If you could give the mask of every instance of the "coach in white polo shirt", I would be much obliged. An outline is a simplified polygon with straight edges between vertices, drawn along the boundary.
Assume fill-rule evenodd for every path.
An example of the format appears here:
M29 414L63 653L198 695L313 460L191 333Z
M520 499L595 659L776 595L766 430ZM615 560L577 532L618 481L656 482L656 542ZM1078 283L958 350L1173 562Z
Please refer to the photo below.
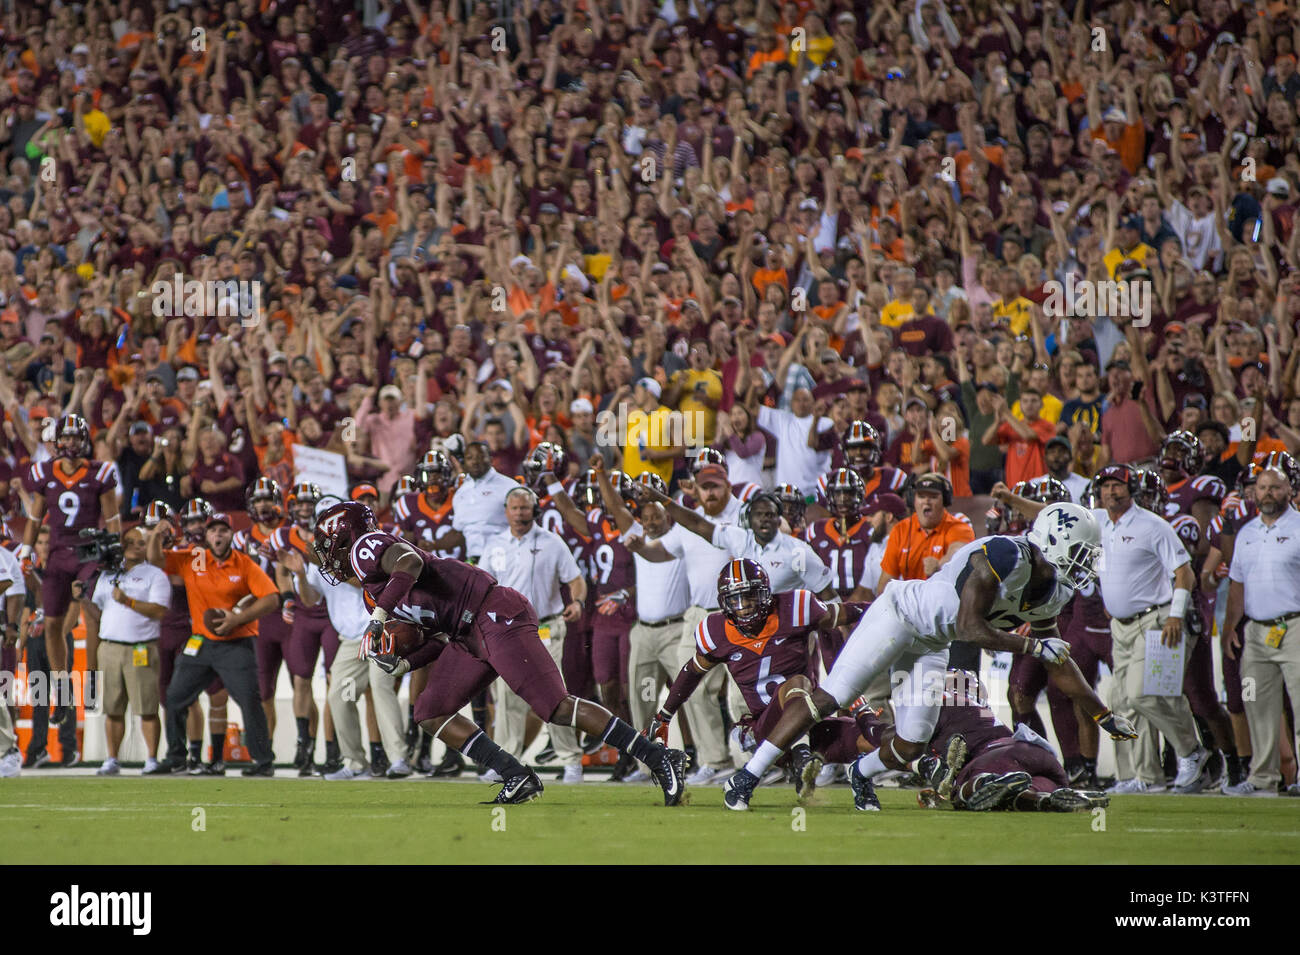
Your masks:
M1259 515L1241 528L1236 537L1229 577L1229 588L1222 642L1224 655L1235 658L1240 652L1242 679L1253 681L1255 693L1244 700L1254 761L1249 778L1223 791L1236 795L1274 795L1281 780L1279 769L1279 725L1282 720L1283 686L1293 702L1300 701L1300 514L1289 503L1293 491L1284 472L1271 468L1259 473L1254 492ZM1244 648L1235 633L1242 616L1246 618ZM1288 795L1300 795L1300 783L1290 785Z
M160 735L159 707L159 649L160 622L170 608L172 589L166 573L147 561L144 531L134 527L123 535L123 571L114 574L100 573L92 597L88 629L99 629L99 654L108 756L96 775L117 775L120 771L117 758L125 732L125 718L128 702L141 720L147 755L145 771L154 767Z
M1132 497L1138 479L1136 470L1126 465L1110 465L1100 471L1096 480L1104 508L1092 510L1101 530L1102 555L1099 580L1103 602L1111 618L1114 682L1110 709L1124 716L1142 718L1161 732L1174 748L1179 763L1173 791L1181 793L1198 792L1209 782L1206 766L1210 753L1201 744L1186 696L1143 695L1147 630L1162 630L1162 643L1171 647L1185 641L1184 668L1190 655L1193 637L1182 624L1189 607L1194 578L1188 554L1171 525L1161 517L1135 504ZM1152 732L1143 732L1137 742L1115 742L1118 782L1111 792L1138 793L1163 790L1165 782Z
M339 635L340 647L328 676L328 701L344 766L324 776L325 780L336 781L368 778L372 775L361 735L359 701L369 687L383 746L390 761L389 778L405 778L413 773L404 758L405 748L401 712L394 678L375 664L371 658L359 659L360 641L371 619L360 588L353 581L334 585L325 580L315 562L307 562L297 551L287 550L280 553L279 563L294 575L294 589L302 606L313 607L324 598L330 622ZM318 515L339 502L337 498L325 498L316 506Z
M485 541L481 565L503 585L524 594L539 616L539 635L557 666L561 666L567 624L580 619L586 595L586 581L563 537L538 525L539 503L535 492L516 483L505 498L504 509L509 528ZM522 759L529 706L501 678L494 683L495 717L492 739L504 750ZM551 724L550 741L564 770L563 781L570 784L583 781L582 756L574 727ZM566 606L560 585L568 585L570 600Z
M485 541L506 530L505 503L506 495L519 485L513 478L503 475L492 467L489 450L484 442L473 442L467 446L464 456L466 478L453 495L453 534L460 533L471 563L477 563L483 552ZM463 543L445 535L441 538L446 548Z

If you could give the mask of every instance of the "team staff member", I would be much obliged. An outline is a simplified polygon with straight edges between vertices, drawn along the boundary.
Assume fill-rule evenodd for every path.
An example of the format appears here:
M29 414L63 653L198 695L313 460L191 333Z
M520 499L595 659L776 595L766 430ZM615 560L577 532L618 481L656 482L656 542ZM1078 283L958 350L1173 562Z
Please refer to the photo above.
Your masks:
M0 546L0 592L3 596L5 612L0 622L0 646L3 650L5 663L0 669L12 673L16 668L18 632L18 622L21 616L27 593L21 566L13 552L8 547ZM20 773L23 760L17 744L12 717L6 699L0 698L0 778L17 777Z
M304 607L314 607L324 601L332 625L338 634L341 645L330 672L329 704L344 766L323 776L326 780L335 781L369 777L371 771L361 739L359 699L369 687L386 755L391 763L386 774L391 778L405 778L413 773L404 757L405 747L395 681L367 658L362 658L358 651L369 617L360 588L354 582L331 584L322 577L316 564L307 560L296 550L281 555L280 566L292 575L297 598ZM337 500L325 497L316 510L328 509Z
M569 548L557 533L543 529L536 521L540 508L536 493L517 484L506 496L504 509L509 529L488 539L484 544L482 565L501 585L521 592L538 613L538 633L557 667L561 665L567 626L581 618L588 585ZM520 759L526 746L525 733L529 705L509 688L504 679L498 677L492 689L496 705L493 739L504 751ZM564 783L583 782L582 753L573 727L552 724L549 729L551 743L563 768ZM561 584L569 588L570 601L566 605L560 591Z
M508 529L508 522L504 516L506 495L519 486L516 481L492 468L490 450L484 442L474 442L467 446L464 456L465 479L452 498L452 526L454 530L439 537L439 551L446 552L457 546L464 546L469 563L478 563L488 539Z
M967 521L946 511L952 500L952 486L946 477L935 472L927 472L916 477L907 491L907 503L913 514L907 520L896 523L890 531L881 562L881 570L874 592L879 597L891 579L910 580L928 579L961 548L974 540L973 529ZM948 667L979 671L980 649L960 639L950 646ZM889 690L880 679L867 695L873 701Z
M1103 601L1111 620L1115 680L1111 708L1122 715L1144 718L1164 735L1179 756L1175 792L1195 792L1203 788L1205 767L1211 753L1200 744L1187 697L1143 695L1147 630L1160 628L1164 645L1174 647L1185 638L1195 639L1184 631L1183 621L1189 609L1194 579L1189 556L1172 526L1162 517L1136 505L1132 496L1138 475L1125 464L1103 468L1096 479L1104 508L1092 511L1101 528L1104 559L1099 578ZM1134 747L1123 742L1115 745L1118 781L1114 793L1145 792L1152 787L1163 788L1163 779L1152 735L1147 732L1138 745L1135 759Z
M149 562L161 566L186 589L193 633L177 661L176 669L166 697L168 754L158 767L174 774L186 770L184 713L216 674L239 706L248 725L249 749L255 764L243 770L244 776L274 776L272 751L265 714L261 706L255 650L258 618L280 609L280 596L273 582L253 559L232 548L233 534L228 516L220 511L209 516L205 533L206 550L163 551L164 522L157 524L147 536ZM221 619L210 629L203 620L209 609L221 611ZM234 611L235 604L248 595L257 598L242 610Z
M119 775L118 755L125 732L125 718L128 701L140 720L147 753L144 772L155 768L161 728L158 717L161 621L169 611L172 589L165 573L145 560L146 543L144 530L136 526L123 535L123 570L120 575L100 574L92 596L87 630L97 630L100 642L99 659L108 755L96 775ZM220 753L215 753L214 762L220 762Z
M1224 656L1234 660L1240 654L1242 678L1253 681L1255 693L1244 700L1255 761L1247 779L1223 791L1235 795L1274 795L1282 778L1279 771L1279 725L1282 721L1284 685L1292 701L1300 700L1300 557L1300 513L1288 505L1293 489L1282 471L1270 468L1260 474L1255 485L1255 500L1260 514L1238 531L1229 574L1229 591L1222 639ZM1244 647L1236 632L1243 614L1246 620ZM1300 782L1288 787L1288 795L1300 795Z

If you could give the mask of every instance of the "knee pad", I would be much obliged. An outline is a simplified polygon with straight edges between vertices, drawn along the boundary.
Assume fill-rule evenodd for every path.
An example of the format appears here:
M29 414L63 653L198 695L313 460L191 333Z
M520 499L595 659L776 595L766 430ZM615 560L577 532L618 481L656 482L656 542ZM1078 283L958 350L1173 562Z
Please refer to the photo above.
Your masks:
M789 691L787 695L787 702L793 697L800 697L806 705L812 717L814 724L821 722L824 717L823 716L818 705L809 691L801 688L796 688Z

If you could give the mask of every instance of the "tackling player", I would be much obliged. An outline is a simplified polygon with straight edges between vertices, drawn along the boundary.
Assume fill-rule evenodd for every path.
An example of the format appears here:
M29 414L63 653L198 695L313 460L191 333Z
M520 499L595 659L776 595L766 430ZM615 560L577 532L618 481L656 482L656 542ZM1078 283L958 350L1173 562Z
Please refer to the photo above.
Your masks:
M378 531L369 509L350 501L333 506L318 519L315 545L322 574L330 582L357 580L373 613L362 642L362 651L374 657L379 666L396 675L430 664L429 682L416 704L416 720L435 739L496 771L505 781L494 802L519 803L538 797L543 787L537 776L494 743L473 723L457 713L499 676L546 722L567 724L598 736L621 752L627 752L647 765L662 788L666 805L677 805L683 797L685 754L653 743L599 705L568 694L557 667L539 638L537 612L519 593L498 585L488 572L463 562L432 557L395 537ZM419 627L425 641L402 656L395 655L391 635L384 641L384 623L391 617Z
M60 417L55 432L55 457L32 466L26 474L26 489L31 495L31 512L17 556L21 561L30 559L39 528L46 522L50 528L50 549L41 589L53 702L51 720L56 726L76 716L71 708L68 652L64 636L76 624L80 606L73 607L72 583L79 580L87 597L93 590L90 584L98 569L94 561L81 562L78 557L82 531L98 529L102 518L107 529L120 534L121 525L114 463L90 460L92 446L89 427L81 416L73 414ZM88 659L88 668L93 672L96 660Z

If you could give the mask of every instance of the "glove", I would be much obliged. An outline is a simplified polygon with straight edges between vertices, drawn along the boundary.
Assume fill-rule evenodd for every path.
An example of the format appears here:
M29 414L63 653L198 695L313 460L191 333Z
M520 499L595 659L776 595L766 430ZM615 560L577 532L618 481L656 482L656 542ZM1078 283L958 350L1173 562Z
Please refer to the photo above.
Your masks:
M383 623L377 620L372 619L363 633L358 656L358 660L379 655L392 655L395 649L393 636L385 632Z
M32 557L33 553L32 547L24 543L17 548L15 555L19 562L30 561Z
M282 620L287 624L292 624L294 620L296 604L296 601L288 600L283 603L281 612Z
M1112 740L1132 740L1138 738L1139 734L1131 722L1124 717L1107 709L1103 714L1094 717L1095 722L1109 733Z
M1070 657L1070 648L1068 643L1062 639L1053 637L1037 641L1030 652L1032 656L1046 664L1053 665L1062 663Z
M387 674L400 677L409 671L411 667L409 662L406 658L396 656L390 653L383 653L375 654L371 653L368 658Z
M656 740L667 745L668 728L673 716L660 710L652 719L644 734L649 740Z

